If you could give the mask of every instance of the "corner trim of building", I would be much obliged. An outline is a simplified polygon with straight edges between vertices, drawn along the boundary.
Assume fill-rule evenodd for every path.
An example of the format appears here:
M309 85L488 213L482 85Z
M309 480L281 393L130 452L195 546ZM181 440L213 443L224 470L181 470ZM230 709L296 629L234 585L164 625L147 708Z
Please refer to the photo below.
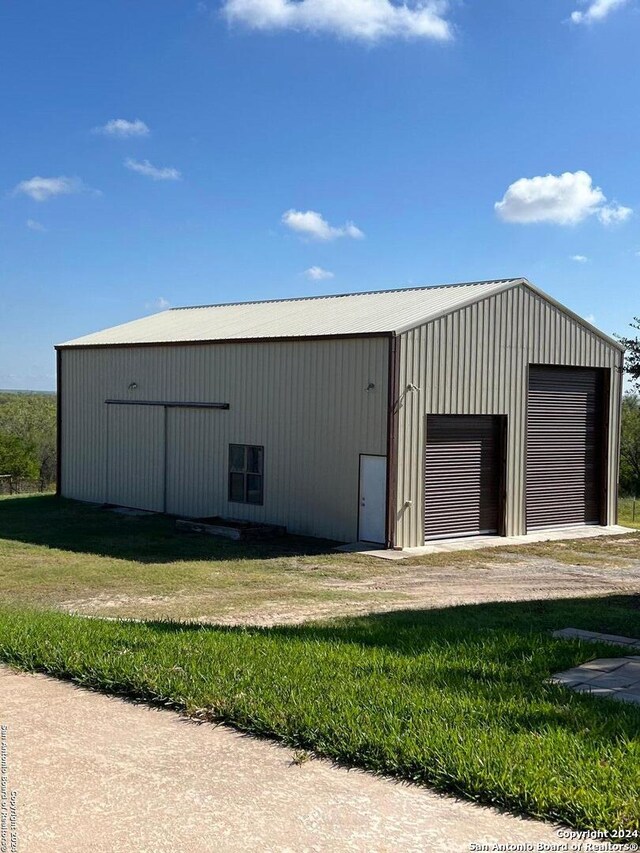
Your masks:
M397 336L394 334L389 337L388 376L387 391L388 396L387 405L387 473L386 520L386 531L385 536L387 548L393 548L396 544L396 505L397 483L397 422L398 418L397 397L399 362L397 348Z
M56 497L62 496L62 352L58 349L56 352Z

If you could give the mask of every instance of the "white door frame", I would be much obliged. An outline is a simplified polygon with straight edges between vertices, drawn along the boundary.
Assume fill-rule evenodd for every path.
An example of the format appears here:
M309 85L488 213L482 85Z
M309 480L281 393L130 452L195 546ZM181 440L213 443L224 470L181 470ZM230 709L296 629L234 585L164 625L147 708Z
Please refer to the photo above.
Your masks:
M358 518L358 540L386 545L387 474L387 456L379 454L360 454L359 459ZM371 460L375 460L375 465L371 464ZM373 518L371 512L376 513Z

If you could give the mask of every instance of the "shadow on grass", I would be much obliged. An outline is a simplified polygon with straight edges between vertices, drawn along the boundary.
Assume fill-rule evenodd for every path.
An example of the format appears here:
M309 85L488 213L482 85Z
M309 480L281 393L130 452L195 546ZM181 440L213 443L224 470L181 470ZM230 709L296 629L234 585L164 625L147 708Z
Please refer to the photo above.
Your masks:
M640 637L640 594L560 599L542 599L461 605L431 609L411 609L388 611L360 616L344 616L326 620L266 627L157 620L137 622L158 633L209 632L236 634L251 634L284 639L347 644L380 648L406 655L423 653L426 649L438 646L448 649L459 642L500 647L502 660L521 659L524 647L530 648L532 634L545 635L556 629L571 627L603 633L633 637ZM553 644L567 648L579 647L595 653L607 649L607 657L623 656L629 652L622 646L553 638Z
M0 538L73 552L105 556L145 563L169 563L177 561L215 561L256 560L329 554L337 543L309 537L285 536L258 542L237 542L209 536L176 532L175 518L159 515L135 516L121 515L101 506L86 504L49 495L37 495L0 499Z
M409 670L402 666L402 684L410 691L442 691L452 697L470 696L486 706L499 700L501 724L503 730L544 732L550 727L580 734L592 729L594 737L636 739L640 734L640 707L570 692L564 687L547 683L549 676L597 657L622 657L630 653L624 646L553 638L551 631L569 626L606 633L629 636L640 636L640 595L629 595L464 605L430 610L405 610L334 619L330 621L270 627L224 626L164 621L148 621L139 623L158 637L169 634L182 635L187 645L189 634L242 636L271 641L276 645L301 643L339 656L346 645L365 652L353 672L354 681L392 678L397 661L409 662ZM368 649L392 654L388 665L366 655Z

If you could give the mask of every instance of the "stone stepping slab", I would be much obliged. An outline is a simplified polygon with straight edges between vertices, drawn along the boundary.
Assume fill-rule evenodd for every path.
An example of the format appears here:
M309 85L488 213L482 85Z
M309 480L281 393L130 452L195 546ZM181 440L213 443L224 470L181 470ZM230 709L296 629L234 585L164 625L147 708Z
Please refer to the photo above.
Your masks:
M579 629L573 628L564 628L553 632L552 636L556 638L565 639L579 639L584 641L605 643L622 646L634 651L640 651L640 639L626 637L618 635L612 635Z
M614 658L603 658L592 660L566 671L555 674L550 678L550 682L562 685L577 692L586 693L595 696L609 698L640 705L640 655Z

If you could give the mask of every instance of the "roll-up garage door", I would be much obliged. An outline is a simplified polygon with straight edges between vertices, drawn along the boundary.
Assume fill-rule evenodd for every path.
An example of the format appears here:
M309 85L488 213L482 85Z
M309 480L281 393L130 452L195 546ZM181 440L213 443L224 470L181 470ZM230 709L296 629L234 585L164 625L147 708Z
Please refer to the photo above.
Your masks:
M527 529L600 523L602 471L603 413L603 379L601 371L594 369L531 366L529 372L529 388L527 426L526 489Z
M500 528L500 498L502 463L501 444L501 418L492 416L456 416L434 415L427 417L427 435L425 477L425 538L431 538L498 533Z

